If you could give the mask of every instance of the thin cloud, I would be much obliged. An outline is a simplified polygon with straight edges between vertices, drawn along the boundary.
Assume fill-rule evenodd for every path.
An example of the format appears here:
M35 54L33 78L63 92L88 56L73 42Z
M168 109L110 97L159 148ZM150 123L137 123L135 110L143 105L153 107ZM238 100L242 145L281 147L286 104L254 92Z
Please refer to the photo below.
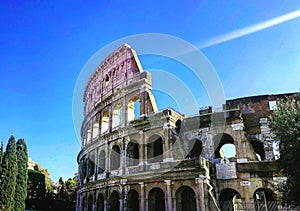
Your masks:
M248 35L268 28L285 22L296 18L300 17L300 10L298 10L272 19L256 24L237 30L218 36L199 44L198 47L201 49L216 45L222 43Z

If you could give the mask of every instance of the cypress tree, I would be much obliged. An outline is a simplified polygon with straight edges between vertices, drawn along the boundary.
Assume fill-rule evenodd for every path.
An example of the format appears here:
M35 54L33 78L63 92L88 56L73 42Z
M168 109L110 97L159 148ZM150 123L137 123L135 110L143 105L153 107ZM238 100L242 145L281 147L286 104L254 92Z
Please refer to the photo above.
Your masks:
M16 179L18 168L17 163L16 144L14 136L11 136L8 142L2 161L2 179L0 185L0 210L3 211L13 211L14 209L14 197L15 193Z
M28 165L28 156L27 147L26 143L24 139L19 139L17 142L17 151L18 171L16 181L15 198L14 196L15 201L14 208L15 211L24 211L25 209L25 201L27 194L27 185L28 175L27 171Z
M1 185L2 173L2 161L4 153L3 151L3 147L4 143L2 142L1 141L0 154L0 183Z

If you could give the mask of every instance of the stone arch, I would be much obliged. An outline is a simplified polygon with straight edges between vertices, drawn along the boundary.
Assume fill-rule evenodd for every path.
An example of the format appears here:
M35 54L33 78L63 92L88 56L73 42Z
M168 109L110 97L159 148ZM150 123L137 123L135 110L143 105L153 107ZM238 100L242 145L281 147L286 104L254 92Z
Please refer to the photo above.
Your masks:
M148 210L163 211L165 211L165 194L163 190L157 187L155 187L151 189L148 196Z
M92 137L92 127L90 123L89 123L87 127L87 137L86 144L87 144L91 143Z
M108 204L108 210L111 211L119 211L120 209L120 205L119 198L120 200L119 193L117 191L113 191L110 195L109 197Z
M137 191L133 189L131 189L127 194L127 210L130 211L137 211L141 210L139 208L139 195Z
M104 77L104 87L108 87L110 83L110 79L109 74L105 74L107 75Z
M175 124L175 130L178 135L179 135L181 130L182 122L180 119L178 119Z
M98 159L98 172L99 174L103 173L106 169L106 155L105 150L102 149L99 154Z
M187 158L199 158L200 154L201 155L203 148L202 141L198 139L194 139L189 142L189 152L187 156Z
M84 147L87 143L87 133L85 133L82 137L82 147Z
M133 140L129 142L126 149L126 157L127 159L126 158L127 163L126 161L127 166L133 166L138 165L139 161L139 144L134 140Z
M95 163L95 155L92 153L93 154L89 155L88 162L88 177L90 177L94 175Z
M255 152L257 156L258 160L265 160L265 154L264 145L261 141L257 140L251 140L250 142L252 146L252 147Z
M161 136L159 135L153 135L148 139L147 146L147 156L148 162L152 163L157 162L162 162L163 160L163 140Z
M88 198L88 209L86 210L91 211L93 211L93 202L94 204L93 200L93 196L90 194Z
M127 112L128 118L127 116L128 122L133 120L139 117L140 115L140 100L139 96L134 96L129 102L127 108Z
M120 149L119 145L114 145L112 148L111 152L110 161L111 165L110 166L110 170L114 170L120 168Z
M81 160L81 171L82 173L81 178L81 182L83 182L83 181L87 176L87 160L86 156L83 156Z
M235 142L232 136L226 133L222 133L224 134L219 134L213 137L214 144L215 148L215 158L224 158L225 156L222 150L222 148L224 145L231 144L235 147L233 147L234 152L232 153L235 153L235 158L236 156L236 151Z
M104 211L104 197L102 193L99 193L98 198L97 196L96 211Z
M175 194L176 198L176 210L181 211L196 211L196 195L193 189L187 186L183 186L179 188L178 189Z
M94 118L93 124L93 128L92 139L94 139L98 137L99 131L99 119L97 114Z
M102 111L101 126L101 132L102 134L106 132L109 128L109 113L108 109L106 109Z
M88 176L88 171L89 159L86 157L85 156L84 167L85 172L83 173L85 173L84 176L85 180Z
M262 211L269 210L274 210L273 205L272 207L274 200L275 202L275 195L273 191L269 189L265 188L257 188L253 195L255 206L255 210L264 210Z
M122 104L119 104L115 105L113 109L112 120L112 127L114 128L122 124Z
M221 210L233 210L233 201L236 197L240 198L240 196L239 192L234 189L228 188L224 188L226 189L221 190L219 197L219 201Z

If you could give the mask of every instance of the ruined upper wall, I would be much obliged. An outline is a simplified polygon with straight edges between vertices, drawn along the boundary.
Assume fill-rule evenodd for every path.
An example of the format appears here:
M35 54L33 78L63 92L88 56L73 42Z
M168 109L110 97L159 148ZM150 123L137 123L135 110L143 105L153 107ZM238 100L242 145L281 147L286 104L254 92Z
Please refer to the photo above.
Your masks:
M235 99L226 101L226 109L228 109L239 108L242 114L244 125L245 123L245 128L248 134L258 134L261 132L260 129L260 118L267 118L271 115L273 108L271 107L276 106L277 101L293 95L297 93L287 93L285 94L269 95L265 95L253 96Z
M139 79L138 76L143 71L141 65L137 56L134 50L127 44L123 44L123 45L110 54L96 69L89 79L89 80L86 86L83 99L85 107L84 108L84 116L86 116L93 108L95 106L103 101L112 95L114 90L126 83L132 82Z

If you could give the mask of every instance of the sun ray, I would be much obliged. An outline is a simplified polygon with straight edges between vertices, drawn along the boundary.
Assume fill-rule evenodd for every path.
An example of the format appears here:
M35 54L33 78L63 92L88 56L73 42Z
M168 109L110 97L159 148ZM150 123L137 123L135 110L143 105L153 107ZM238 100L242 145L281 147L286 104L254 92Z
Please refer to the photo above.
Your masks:
M300 9L296 11L292 12L272 19L259 23L240 29L231 32L215 37L203 42L198 44L198 48L203 49L209 47L226 42L245 36L254 33L274 26L285 22L291 20L295 19L299 17L300 17Z

